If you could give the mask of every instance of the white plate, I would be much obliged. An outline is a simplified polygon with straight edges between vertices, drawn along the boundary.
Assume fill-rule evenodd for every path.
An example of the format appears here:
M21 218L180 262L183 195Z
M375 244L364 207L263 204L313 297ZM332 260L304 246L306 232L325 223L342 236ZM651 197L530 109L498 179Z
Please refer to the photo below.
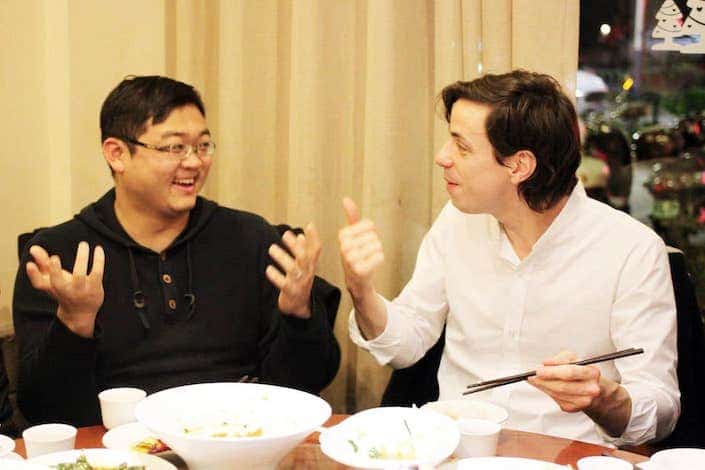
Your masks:
M161 458L151 455L134 452L119 451L110 449L78 449L69 451L59 452L44 455L30 459L29 462L47 465L57 465L60 463L66 463L75 462L80 455L85 455L92 465L116 466L124 462L130 465L144 465L147 470L177 470L177 467Z
M338 425L325 429L319 437L322 452L332 459L350 467L369 469L381 469L437 465L453 453L459 442L459 432L456 423L445 415L431 411L413 408L386 407L369 409L358 413L348 418ZM403 456L410 448L415 450L415 459L401 460L370 458L370 454L375 448L391 457L397 451Z
M44 465L28 462L23 459L18 455L14 453L11 453L0 458L0 468L3 470L52 470L51 468Z
M156 438L156 435L150 431L146 426L138 422L133 422L116 427L106 432L101 440L105 448L124 451L133 451L133 446L147 438ZM165 456L175 454L171 449L167 451L150 454L165 458Z
M544 461L531 459L510 457L483 457L481 458L470 458L459 460L456 465L457 470L566 470L572 467L555 464Z

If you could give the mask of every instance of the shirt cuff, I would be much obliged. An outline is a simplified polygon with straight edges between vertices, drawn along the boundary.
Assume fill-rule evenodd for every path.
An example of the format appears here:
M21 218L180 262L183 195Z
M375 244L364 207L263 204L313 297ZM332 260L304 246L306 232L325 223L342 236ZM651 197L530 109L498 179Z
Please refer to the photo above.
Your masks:
M597 432L606 441L618 447L629 445L639 445L653 440L658 436L656 435L658 420L658 405L652 396L654 390L646 390L638 386L633 385L629 386L622 385L626 389L630 396L631 400L631 413L629 421L622 435L618 437L609 436L601 426L597 425Z
M73 332L62 322L57 317L50 325L47 337L47 351L51 353L59 354L59 357L70 357L73 359L81 358L86 359L92 359L96 356L97 342L95 338L85 338L78 335Z
M349 335L354 344L370 352L380 365L387 365L393 360L399 350L401 339L399 332L401 331L401 325L398 325L398 320L389 307L391 303L386 299L380 295L377 296L383 301L387 314L387 321L384 331L378 336L368 341L363 337L355 318L355 309L351 310L349 318Z

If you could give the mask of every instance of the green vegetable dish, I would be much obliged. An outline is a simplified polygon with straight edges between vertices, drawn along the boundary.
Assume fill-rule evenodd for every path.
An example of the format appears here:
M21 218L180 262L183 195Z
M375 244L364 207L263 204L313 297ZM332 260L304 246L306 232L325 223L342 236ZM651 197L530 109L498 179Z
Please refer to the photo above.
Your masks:
M77 458L76 462L66 463L61 463L52 467L58 470L146 470L144 465L127 465L125 462L117 466L94 466L89 463L85 455L82 455Z

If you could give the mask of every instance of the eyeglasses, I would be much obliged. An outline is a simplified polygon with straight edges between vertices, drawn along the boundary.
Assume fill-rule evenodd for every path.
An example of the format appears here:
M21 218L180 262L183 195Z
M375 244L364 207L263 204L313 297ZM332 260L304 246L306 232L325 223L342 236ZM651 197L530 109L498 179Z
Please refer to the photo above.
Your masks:
M198 143L193 145L177 143L161 146L157 146L140 142L140 141L128 138L123 138L128 142L149 149L161 152L166 153L181 160L188 158L193 153L197 155L201 159L214 154L217 145L211 141Z

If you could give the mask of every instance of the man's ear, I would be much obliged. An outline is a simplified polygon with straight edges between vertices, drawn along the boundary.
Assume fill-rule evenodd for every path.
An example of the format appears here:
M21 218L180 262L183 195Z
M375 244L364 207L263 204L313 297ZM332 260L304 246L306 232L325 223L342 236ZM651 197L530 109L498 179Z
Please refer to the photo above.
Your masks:
M102 143L102 149L105 160L110 167L113 173L122 173L125 167L124 164L126 158L130 158L130 153L126 144L122 141L113 137L109 137Z
M517 185L531 177L536 169L536 164L537 164L535 155L529 150L520 150L509 158L508 165L510 169L511 180Z

